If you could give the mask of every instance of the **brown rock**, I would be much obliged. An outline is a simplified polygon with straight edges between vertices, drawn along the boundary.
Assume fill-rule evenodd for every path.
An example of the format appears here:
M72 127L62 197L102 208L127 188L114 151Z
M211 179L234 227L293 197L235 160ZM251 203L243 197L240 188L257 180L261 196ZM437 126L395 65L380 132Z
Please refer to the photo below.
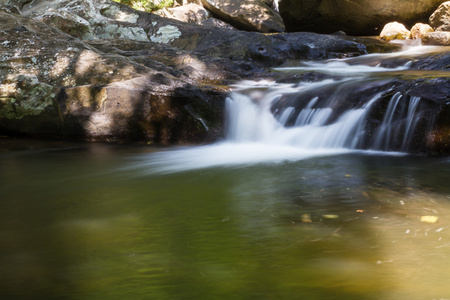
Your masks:
M430 16L429 21L430 25L437 31L450 31L450 1L448 1L441 4L434 13Z
M430 25L421 23L416 23L411 29L411 38L414 39L420 39L424 34L435 31L434 30Z
M422 44L427 45L433 45L450 46L450 32L444 32L438 31L436 32L430 32L422 36Z

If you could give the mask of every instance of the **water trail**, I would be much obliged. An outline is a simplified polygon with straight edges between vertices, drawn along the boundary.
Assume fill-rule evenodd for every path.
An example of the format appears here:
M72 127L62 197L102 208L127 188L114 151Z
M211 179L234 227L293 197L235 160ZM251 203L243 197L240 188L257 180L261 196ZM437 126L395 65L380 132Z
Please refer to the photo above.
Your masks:
M419 119L419 116L417 112L420 100L420 97L411 97L409 104L408 111L406 118L406 127L404 137L402 144L402 151L407 151L409 145L412 138L412 133L413 133Z

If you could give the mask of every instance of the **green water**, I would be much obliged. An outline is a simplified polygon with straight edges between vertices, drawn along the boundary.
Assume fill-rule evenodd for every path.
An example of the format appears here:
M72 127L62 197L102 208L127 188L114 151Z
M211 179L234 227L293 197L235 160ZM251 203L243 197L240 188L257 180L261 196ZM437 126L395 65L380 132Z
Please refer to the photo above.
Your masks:
M413 156L396 157L355 154L336 155L273 165L269 164L228 168L222 167L168 174L160 174L125 168L135 156L163 149L139 146L83 145L2 139L0 145L0 299L360 299L450 299L450 162L448 158L429 158Z

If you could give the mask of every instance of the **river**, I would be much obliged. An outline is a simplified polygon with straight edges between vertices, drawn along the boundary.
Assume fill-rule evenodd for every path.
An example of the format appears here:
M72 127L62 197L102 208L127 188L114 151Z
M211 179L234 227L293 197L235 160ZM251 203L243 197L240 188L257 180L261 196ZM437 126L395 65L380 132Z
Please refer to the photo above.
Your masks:
M316 107L311 97L302 112L288 106L277 112L272 103L280 95L297 93L311 87L311 83L293 84L264 82L242 82L228 100L227 139L215 144L196 147L168 147L69 143L0 137L0 299L7 299L387 299L450 299L450 158L407 154L403 138L399 149L384 151L384 130L378 142L368 145L354 140L355 132L364 132L363 117L369 106L363 104L344 111L343 118L333 118L327 107ZM363 67L358 63L358 70L345 68L352 81L382 70ZM308 62L310 68L331 72L330 66ZM406 137L414 129L413 120L403 130ZM407 72L405 66L394 66L389 72ZM411 109L404 108L407 119L416 104L410 100ZM288 119L295 115L295 126L287 126ZM332 61L332 67L342 67L342 61ZM279 72L292 72L292 65ZM336 83L320 81L319 85ZM304 67L297 64L295 72Z

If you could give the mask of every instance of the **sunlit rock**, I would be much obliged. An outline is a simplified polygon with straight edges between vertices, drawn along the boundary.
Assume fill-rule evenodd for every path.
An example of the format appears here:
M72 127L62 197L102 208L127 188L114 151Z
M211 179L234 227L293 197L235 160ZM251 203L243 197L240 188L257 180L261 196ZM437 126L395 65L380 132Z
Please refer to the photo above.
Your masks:
M434 13L430 16L429 21L430 25L437 31L450 31L450 1L448 1L441 4Z
M392 22L385 25L381 33L380 34L380 38L384 40L389 41L396 39L409 39L412 33L408 30L406 28L403 24L396 22Z
M416 23L411 29L411 38L414 39L420 39L424 34L435 31L434 30L430 25L421 23Z

